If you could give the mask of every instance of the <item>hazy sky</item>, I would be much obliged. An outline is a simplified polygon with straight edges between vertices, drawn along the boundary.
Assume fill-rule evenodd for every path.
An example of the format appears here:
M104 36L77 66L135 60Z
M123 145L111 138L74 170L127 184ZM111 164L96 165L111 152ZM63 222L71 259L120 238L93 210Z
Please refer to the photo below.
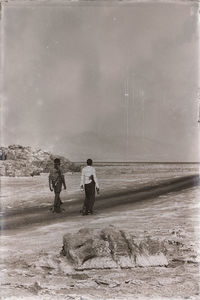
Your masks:
M130 4L116 3L110 6L89 4L84 5L42 4L3 5L3 114L4 144L9 145L14 143L38 147L64 155L72 160L84 160L90 156L95 160L170 161L198 161L199 155L197 98L198 82L198 37L197 24L198 8L194 3L182 4L158 3L134 3Z

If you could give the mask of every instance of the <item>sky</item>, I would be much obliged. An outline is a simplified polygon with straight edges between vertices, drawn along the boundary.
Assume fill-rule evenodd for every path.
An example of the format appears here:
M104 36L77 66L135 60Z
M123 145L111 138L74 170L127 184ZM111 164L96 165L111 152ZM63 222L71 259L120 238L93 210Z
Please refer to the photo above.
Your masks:
M3 6L1 35L2 39L3 84L2 95L2 144L6 146L12 144L20 144L51 151L65 156L73 161L82 161L90 157L97 161L199 161L199 135L197 94L198 90L198 6L194 3L180 4L160 2L140 2L126 4L121 2L111 4L99 3L65 4L60 2L56 4L7 4Z

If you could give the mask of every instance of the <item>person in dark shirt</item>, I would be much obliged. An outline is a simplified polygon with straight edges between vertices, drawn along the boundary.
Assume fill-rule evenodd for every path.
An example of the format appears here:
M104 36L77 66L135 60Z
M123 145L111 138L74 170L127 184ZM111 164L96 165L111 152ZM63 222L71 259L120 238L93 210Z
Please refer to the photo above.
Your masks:
M51 191L54 191L55 195L54 203L53 212L60 213L61 211L60 207L62 203L61 199L60 198L60 194L63 186L66 191L66 186L65 179L60 167L60 159L56 158L54 161L54 166L52 170L50 170L49 179L49 187Z

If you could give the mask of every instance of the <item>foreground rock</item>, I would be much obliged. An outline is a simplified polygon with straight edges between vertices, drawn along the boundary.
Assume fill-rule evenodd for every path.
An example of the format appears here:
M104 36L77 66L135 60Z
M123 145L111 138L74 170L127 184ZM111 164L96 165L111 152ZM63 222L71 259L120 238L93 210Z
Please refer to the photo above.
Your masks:
M168 261L165 253L167 251L163 242L151 239L147 237L143 239L137 240L136 237L121 230L118 230L112 226L99 231L92 229L82 229L76 234L69 233L63 236L63 247L62 254L66 256L67 260L73 265L76 270L97 269L129 268L139 267L162 266L168 265Z
M0 176L12 176L10 177L19 176L31 176L40 175L40 173L47 173L53 165L53 160L57 157L61 159L61 165L64 172L71 171L75 172L80 171L80 167L71 162L64 157L52 154L46 151L39 149L33 149L30 147L26 147L19 145L12 145L7 148L5 147L0 147L6 154L6 160L0 160Z

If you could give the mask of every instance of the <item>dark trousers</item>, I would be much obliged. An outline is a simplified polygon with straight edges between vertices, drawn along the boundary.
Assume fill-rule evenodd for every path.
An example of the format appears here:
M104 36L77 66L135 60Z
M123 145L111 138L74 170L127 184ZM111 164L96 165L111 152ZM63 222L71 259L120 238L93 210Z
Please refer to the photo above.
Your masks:
M55 195L54 204L54 212L59 212L61 211L60 207L61 203L60 194L62 187L62 183L59 183L59 182L54 186L53 187Z
M92 212L93 210L93 208L95 200L95 182L92 181L91 183L87 184L85 184L85 200L84 204L86 213L88 212Z

